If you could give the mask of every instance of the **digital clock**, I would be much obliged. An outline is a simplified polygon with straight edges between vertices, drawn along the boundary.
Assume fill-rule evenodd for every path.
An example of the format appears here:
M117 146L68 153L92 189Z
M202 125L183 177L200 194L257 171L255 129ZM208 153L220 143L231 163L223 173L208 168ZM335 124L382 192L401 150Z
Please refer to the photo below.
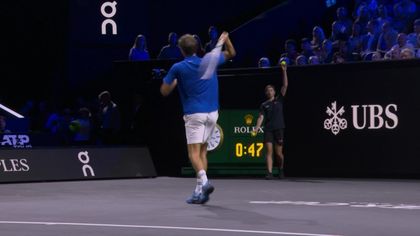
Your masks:
M244 156L256 157L260 157L262 156L262 152L264 145L262 142L252 143L246 145L242 143L239 142L235 144L235 156L240 158Z

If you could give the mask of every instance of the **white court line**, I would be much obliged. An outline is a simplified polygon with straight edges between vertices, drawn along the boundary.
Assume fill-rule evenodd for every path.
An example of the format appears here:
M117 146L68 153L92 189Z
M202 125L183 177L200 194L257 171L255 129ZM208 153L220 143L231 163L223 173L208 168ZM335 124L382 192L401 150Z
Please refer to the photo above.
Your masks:
M367 202L349 202L345 203L341 202L329 202L307 201L250 201L249 204L263 204L286 205L309 206L328 207L345 206L349 207L364 208L371 208L388 209L411 210L420 210L420 205L400 204L383 203Z
M127 228L136 228L157 229L180 230L203 231L208 231L225 232L244 233L261 234L284 235L309 236L343 236L341 235L322 234L302 233L288 232L268 231L246 230L233 229L211 228L187 227L162 226L138 225L132 225L110 224L105 224L83 223L57 222L40 222L18 221L0 221L0 224L12 224L35 225L45 225L52 226L50 225L69 226L77 226L100 227L104 227Z

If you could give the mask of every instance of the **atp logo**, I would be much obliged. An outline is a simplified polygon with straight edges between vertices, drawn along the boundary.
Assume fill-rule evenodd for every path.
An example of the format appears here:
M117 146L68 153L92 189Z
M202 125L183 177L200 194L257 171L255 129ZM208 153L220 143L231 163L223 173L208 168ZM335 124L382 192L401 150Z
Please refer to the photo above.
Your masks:
M343 105L339 110L337 107L337 103L335 100L332 104L331 102L331 107L327 107L326 113L332 118L330 118L325 120L324 123L324 128L331 131L334 135L336 135L342 130L346 129L347 127L347 121L344 117L343 119L342 117L345 112Z

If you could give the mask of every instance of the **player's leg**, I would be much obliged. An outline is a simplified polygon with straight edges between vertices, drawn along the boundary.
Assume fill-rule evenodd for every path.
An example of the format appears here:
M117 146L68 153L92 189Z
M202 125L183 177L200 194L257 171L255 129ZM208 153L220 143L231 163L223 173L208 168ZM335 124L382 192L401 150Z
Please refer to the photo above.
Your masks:
M273 177L272 173L273 163L273 143L271 142L267 142L265 143L266 153L266 164L267 172L266 179L272 179Z
M279 178L284 178L284 163L283 144L284 144L283 139L283 131L282 129L274 132L274 137L275 141L274 148L275 155L278 163L279 173Z
M187 203L194 204L200 204L200 200L199 198L202 192L203 176L203 171L205 177L205 167L201 158L201 146L203 142L203 137L205 126L205 116L200 113L198 114L184 115L185 126L187 141L188 156L193 168L195 171L197 179L196 180L197 183L192 195L188 200L187 198Z

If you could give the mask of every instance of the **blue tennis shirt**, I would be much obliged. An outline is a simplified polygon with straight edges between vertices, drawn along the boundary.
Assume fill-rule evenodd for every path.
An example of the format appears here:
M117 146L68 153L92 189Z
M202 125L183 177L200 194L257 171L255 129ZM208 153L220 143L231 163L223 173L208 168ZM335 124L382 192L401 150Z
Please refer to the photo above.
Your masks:
M176 79L182 105L183 107L184 114L206 113L215 111L219 109L219 104L218 81L216 71L213 74L210 79L200 79L199 67L202 59L194 55L186 58L184 60L173 65L166 76L164 77L163 82L167 84L171 84ZM224 54L221 53L217 63L219 65L225 62Z

